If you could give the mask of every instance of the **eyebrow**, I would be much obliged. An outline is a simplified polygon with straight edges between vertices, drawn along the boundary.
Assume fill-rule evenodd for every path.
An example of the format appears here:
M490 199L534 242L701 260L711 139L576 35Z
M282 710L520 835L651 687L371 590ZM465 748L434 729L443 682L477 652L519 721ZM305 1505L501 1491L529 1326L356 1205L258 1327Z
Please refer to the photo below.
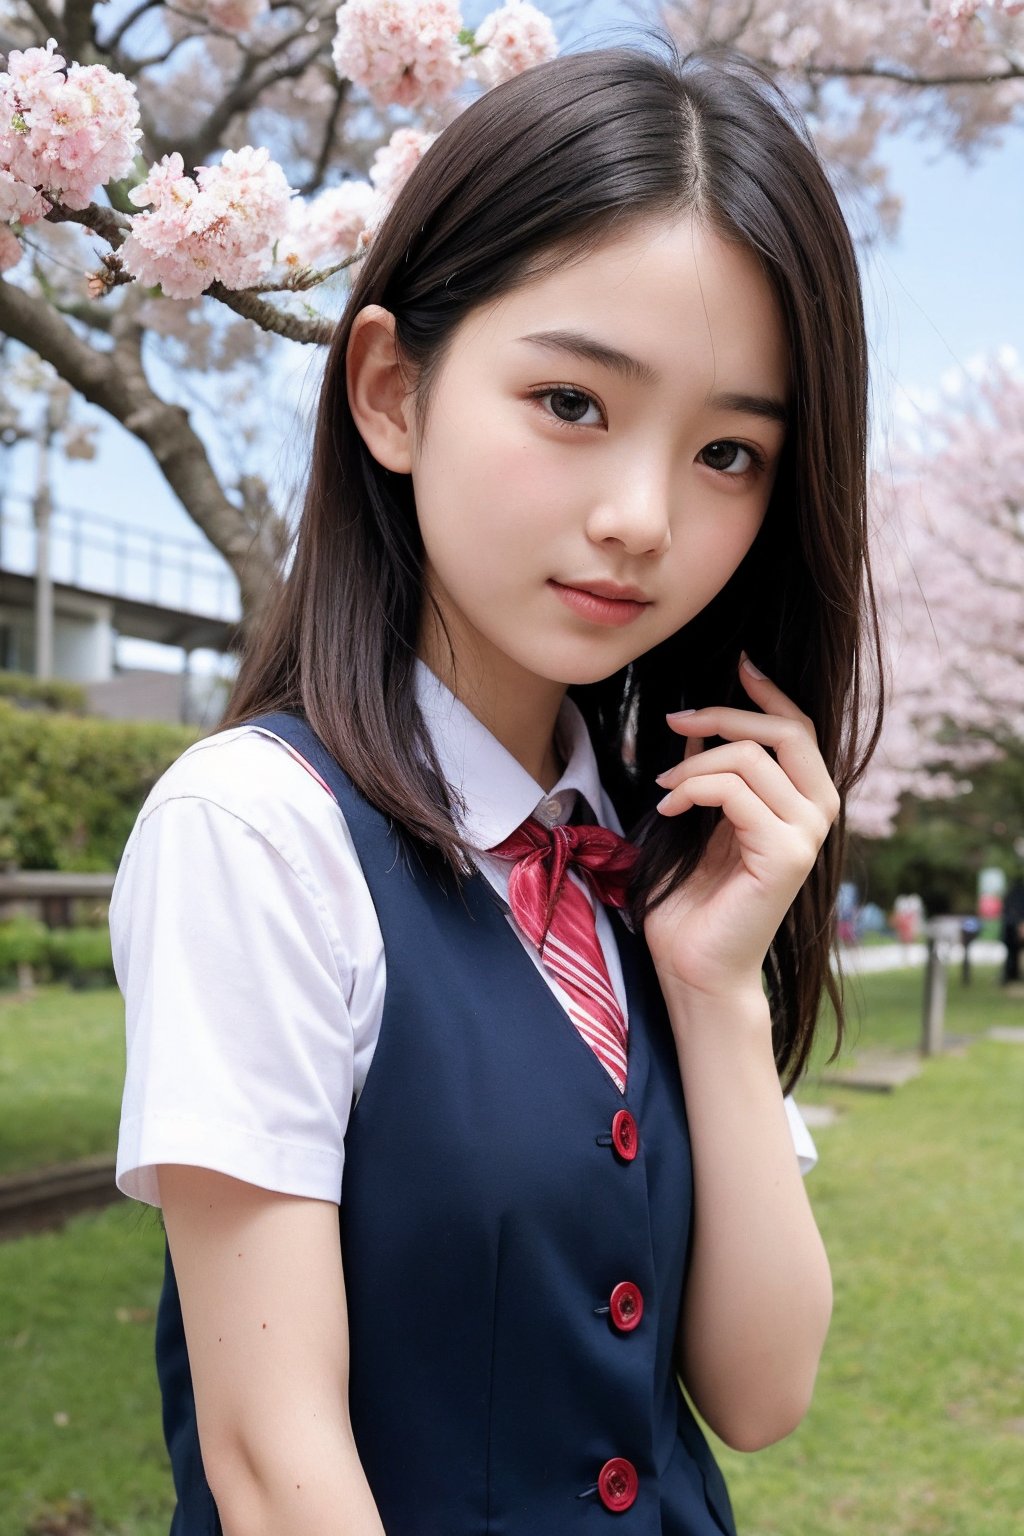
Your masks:
M631 382L654 385L659 382L659 375L650 365L611 345L578 331L555 329L531 333L517 340L572 355L604 367ZM775 397L727 390L711 395L705 400L709 408L758 416L786 425L789 418L785 403Z

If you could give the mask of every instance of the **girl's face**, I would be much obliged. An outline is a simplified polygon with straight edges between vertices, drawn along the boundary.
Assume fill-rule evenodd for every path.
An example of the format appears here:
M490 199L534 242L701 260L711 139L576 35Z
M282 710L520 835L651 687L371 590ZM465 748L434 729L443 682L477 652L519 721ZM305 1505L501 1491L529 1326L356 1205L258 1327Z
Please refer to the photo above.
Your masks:
M720 590L747 552L764 518L783 443L790 381L787 339L777 302L753 255L687 217L649 223L471 313L460 326L434 383L423 435L412 434L412 480L425 553L425 580L445 619L460 672L467 672L473 689L531 692L602 680L680 629ZM427 623L420 651L443 677L449 673L447 646Z

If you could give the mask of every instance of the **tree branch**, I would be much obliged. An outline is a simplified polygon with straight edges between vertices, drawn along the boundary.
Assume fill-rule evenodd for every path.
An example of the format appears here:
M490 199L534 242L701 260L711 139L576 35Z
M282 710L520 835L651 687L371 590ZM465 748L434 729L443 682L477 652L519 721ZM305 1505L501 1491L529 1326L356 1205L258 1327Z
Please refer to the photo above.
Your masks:
M307 197L319 189L334 152L337 129L342 115L342 110L347 100L349 81L339 80L324 127L320 148L315 161L312 173L298 189L300 196Z
M54 15L50 7L39 0L25 0L28 9L35 18L41 30L37 35L41 36L44 42L55 33L55 29L60 27L60 19Z
M83 56L87 51L91 53L95 42L93 19L93 5L90 0L65 0L60 36L62 45L70 61L86 62Z
M219 282L214 282L205 292L239 315L253 321L263 330L290 340L311 344L329 344L336 328L333 322L326 320L304 320L299 317L282 312L249 290L229 290Z
M804 73L814 80L833 80L838 77L844 80L891 80L902 86L910 86L917 91L934 91L942 86L995 86L1005 80L1024 80L1024 69L1008 58L1002 61L1006 68L983 75L973 72L952 70L942 75L919 75L895 65L804 65Z
M132 230L127 217L111 208L93 203L83 210L71 209L60 203L52 202L45 218L49 223L71 222L84 226L100 236L115 250L119 249Z
M243 513L227 499L186 410L161 400L151 389L136 345L118 345L108 352L98 352L79 337L49 303L0 278L0 330L48 361L73 389L117 420L149 449L167 483L199 528L226 559L239 581L246 618L257 612L272 587L278 570L274 556L249 526Z
M192 138L177 141L168 147L180 151L187 167L203 164L219 145L232 119L245 110L271 85L301 76L318 55L324 45L319 44L311 50L306 50L301 58L260 73L258 66L261 60L248 56L234 83L220 99ZM159 139L155 159L168 148ZM282 46L305 35L301 33L283 42Z
M831 63L801 65L796 72L815 82L826 82L831 78L884 80L915 89L934 89L952 86L992 86L1005 81L1024 79L1024 68L1012 61L1003 59L1005 68L985 74L966 71L952 71L939 75L923 75L895 65L843 65ZM761 67L774 73L779 73L778 66L769 59L754 59Z
M104 52L111 53L117 52L123 39L127 33L143 15L152 9L156 9L162 0L142 0L123 18L109 38L100 41L98 45Z
M318 272L303 271L281 280L243 290L232 290L216 280L204 292L241 316L255 322L263 331L306 344L328 344L334 333L334 323L327 320L308 320L280 311L260 297L260 292L301 291L314 286L348 266L359 257L353 256ZM100 235L116 252L131 231L127 217L111 209L94 204L83 210L73 210L54 203L47 217L49 221L78 223Z

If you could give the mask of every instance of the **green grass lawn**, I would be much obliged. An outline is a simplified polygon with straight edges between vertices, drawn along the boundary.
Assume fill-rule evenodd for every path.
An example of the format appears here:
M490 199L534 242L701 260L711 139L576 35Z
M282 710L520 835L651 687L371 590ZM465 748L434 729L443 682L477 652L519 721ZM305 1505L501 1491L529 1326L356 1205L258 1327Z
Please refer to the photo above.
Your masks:
M110 1151L115 1148L124 1064L124 1016L122 1000L117 988L75 991L64 985L41 985L31 999L21 999L14 991L0 992L0 1174Z
M720 1450L743 1536L1007 1536L1022 1529L1024 1462L1024 1047L981 1040L962 1053L928 1062L922 1076L890 1095L818 1090L841 1111L838 1123L815 1132L821 1159L807 1185L831 1260L835 1295L833 1321L811 1412L790 1439L750 1458Z
M1024 1126L1024 1046L977 1040L924 1066L923 1075L891 1095L871 1094L809 1080L798 1098L835 1107L838 1121L815 1132L821 1159L807 1184L832 1259L836 1308L813 1407L803 1425L786 1442L750 1457L719 1449L745 1536L1015 1536L1024 1504ZM163 1237L153 1214L126 1204L72 1221L64 1231L0 1245L0 1536L24 1536L41 1510L71 1496L89 1500L95 1513L90 1532L121 1536L166 1536L170 1500L152 1361L152 1314L159 1288ZM0 1079L0 1125L6 1129L16 1075L35 1113L15 1119L19 1166L50 1127L61 1156L113 1147L120 1090L121 1010L117 992L78 994L46 988L29 1008L0 1001L0 1058L11 1041L21 1067ZM851 1042L861 1049L911 1048L919 1039L920 974L894 973L850 982ZM968 990L950 981L949 1035L975 1036L992 1023L1024 1023L1024 1004L1004 997L984 970ZM72 1150L64 1135L70 1106L87 1102L98 1139ZM35 1010L39 1010L43 1065L57 1108L35 1083Z
M162 1271L163 1235L156 1213L125 1201L101 1213L75 1217L64 1230L0 1244L0 1377L3 1403L0 1436L0 1536L24 1536L42 1512L85 1499L92 1508L94 1523L81 1529L109 1536L166 1536L170 1518L169 1475L161 1432L153 1358L154 1313Z

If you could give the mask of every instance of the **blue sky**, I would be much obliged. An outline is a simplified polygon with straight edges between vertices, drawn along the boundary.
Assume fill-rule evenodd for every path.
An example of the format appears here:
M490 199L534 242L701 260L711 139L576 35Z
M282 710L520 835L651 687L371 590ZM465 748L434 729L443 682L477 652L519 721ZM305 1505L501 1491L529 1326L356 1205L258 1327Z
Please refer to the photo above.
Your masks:
M908 137L887 142L885 153L894 188L904 201L902 220L896 240L880 243L865 253L863 263L873 366L874 435L876 450L884 454L886 438L912 420L920 405L936 398L946 377L981 356L1010 346L1024 367L1024 306L1020 278L1024 265L1024 133L1018 127L999 148L986 151L975 164L936 151L935 145ZM91 464L58 464L54 496L58 503L84 507L181 537L202 538L152 466L145 451L117 427L103 433L101 456ZM614 32L595 35L592 23L587 34L590 41L629 40L639 8L609 0L598 14L614 25ZM26 454L11 465L13 483L26 488L31 468ZM464 2L464 13L471 24L479 20L491 4ZM558 27L564 44L574 41L570 27ZM572 14L552 0L551 13ZM301 359L299 374L309 365Z

